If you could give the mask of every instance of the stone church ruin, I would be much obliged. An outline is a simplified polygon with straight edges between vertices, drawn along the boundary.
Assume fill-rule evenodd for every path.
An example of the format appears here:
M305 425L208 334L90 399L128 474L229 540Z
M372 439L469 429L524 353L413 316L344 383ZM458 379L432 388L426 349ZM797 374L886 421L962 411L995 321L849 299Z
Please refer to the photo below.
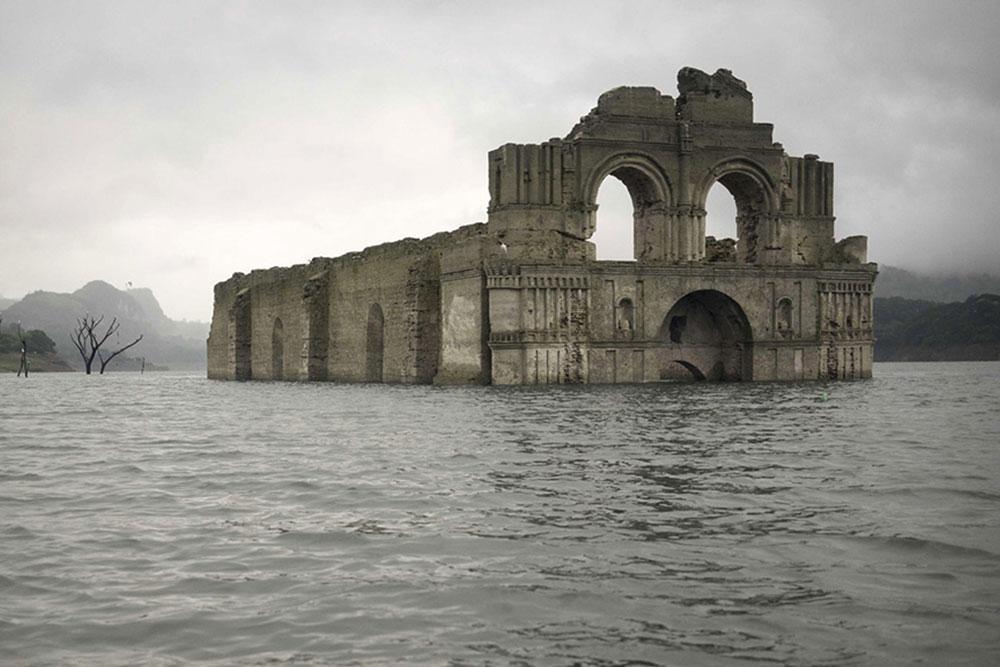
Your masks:
M712 75L687 67L679 72L676 99L649 87L622 87L606 92L565 138L534 144L506 144L488 153L489 220L421 239L406 239L333 258L316 258L306 264L236 274L215 286L214 312L208 344L208 376L220 379L322 380L344 382L517 384L653 382L675 380L800 380L866 378L872 374L872 288L877 270L867 259L867 237L856 236L834 241L833 166L814 155L790 156L772 138L772 125L753 121L753 98L745 83L723 69ZM634 261L596 261L594 243L598 187L611 176L627 187L634 207ZM707 191L718 181L735 199L737 240L705 238Z

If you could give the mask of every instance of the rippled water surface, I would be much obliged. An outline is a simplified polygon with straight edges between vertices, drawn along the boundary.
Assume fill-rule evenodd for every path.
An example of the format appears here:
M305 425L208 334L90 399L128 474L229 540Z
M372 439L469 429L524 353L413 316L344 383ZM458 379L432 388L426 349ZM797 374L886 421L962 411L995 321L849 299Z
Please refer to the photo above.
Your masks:
M1000 363L981 364L882 364L873 381L830 384L703 384L614 387L462 388L211 382L196 376L43 374L0 377L0 664L178 664L196 660L224 664L743 664L991 664L1000 647Z

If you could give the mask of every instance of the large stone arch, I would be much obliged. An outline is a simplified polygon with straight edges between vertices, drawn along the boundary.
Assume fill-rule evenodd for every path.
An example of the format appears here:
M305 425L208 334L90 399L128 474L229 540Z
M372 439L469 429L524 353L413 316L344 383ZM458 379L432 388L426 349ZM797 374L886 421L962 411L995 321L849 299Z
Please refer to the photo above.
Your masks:
M731 381L752 379L752 355L753 331L743 307L732 297L718 290L706 289L691 292L678 299L666 314L657 333L656 362L659 368L659 377L664 380L699 379Z
M775 217L780 209L779 190L773 178L760 163L745 156L734 156L717 162L703 173L695 188L693 200L695 207L694 213L703 243L705 236L706 203L709 191L716 182L727 189L736 202L737 216L736 222L738 235L735 261L739 263L758 263L763 257L763 251L775 242Z
M670 206L673 198L670 180L666 172L653 156L646 153L634 151L628 151L611 154L595 164L584 178L583 192L585 202L589 205L595 205L598 189L607 176L614 175L624 183L635 200L637 194Z
M584 227L584 234L589 240L596 230L597 218L597 198L599 189L607 177L615 177L624 184L630 195L633 206L634 258L638 260L650 258L658 252L657 241L663 234L663 229L668 223L669 211L674 199L669 176L660 164L650 155L634 151L613 154L594 165L584 179L583 192L584 209L588 212Z

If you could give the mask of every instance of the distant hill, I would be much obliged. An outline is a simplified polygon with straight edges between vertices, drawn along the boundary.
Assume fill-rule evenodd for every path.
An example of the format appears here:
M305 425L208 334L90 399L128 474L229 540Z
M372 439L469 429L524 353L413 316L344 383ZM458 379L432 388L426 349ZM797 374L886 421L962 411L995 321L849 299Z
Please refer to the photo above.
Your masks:
M18 300L12 299L0 296L0 312L12 305Z
M126 354L132 357L145 357L150 363L174 369L197 369L205 367L205 340L208 334L208 323L175 321L166 316L152 292L145 288L120 290L103 281L95 280L70 294L41 291L32 292L0 313L6 323L20 321L24 329L40 329L56 342L58 352L73 365L83 367L79 357L69 338L78 317L88 313L96 317L103 315L107 324L116 316L122 326L111 344L120 341L123 345L141 334L144 340Z
M918 273L887 265L880 265L879 272L875 285L875 297L901 297L908 299L945 303L963 301L973 294L1000 294L1000 277L984 273L966 274L930 274Z
M899 297L884 298L876 297L874 301L875 343L875 361L939 361L1000 360L1000 294L982 294L967 298L963 301L942 304L924 300L912 300Z

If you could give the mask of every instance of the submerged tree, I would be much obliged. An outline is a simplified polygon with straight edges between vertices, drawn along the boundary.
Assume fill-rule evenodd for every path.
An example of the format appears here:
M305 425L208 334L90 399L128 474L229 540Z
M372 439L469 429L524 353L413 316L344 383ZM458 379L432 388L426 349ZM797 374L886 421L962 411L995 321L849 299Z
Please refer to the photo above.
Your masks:
M106 356L101 348L110 337L118 332L120 325L114 317L103 333L99 333L99 328L104 319L103 315L96 319L88 314L83 317L77 319L77 325L74 329L70 338L74 345L78 350L84 362L86 374L90 374L95 357L100 361L100 374L103 374L107 366L115 357L142 341L143 335L124 346L114 350Z

